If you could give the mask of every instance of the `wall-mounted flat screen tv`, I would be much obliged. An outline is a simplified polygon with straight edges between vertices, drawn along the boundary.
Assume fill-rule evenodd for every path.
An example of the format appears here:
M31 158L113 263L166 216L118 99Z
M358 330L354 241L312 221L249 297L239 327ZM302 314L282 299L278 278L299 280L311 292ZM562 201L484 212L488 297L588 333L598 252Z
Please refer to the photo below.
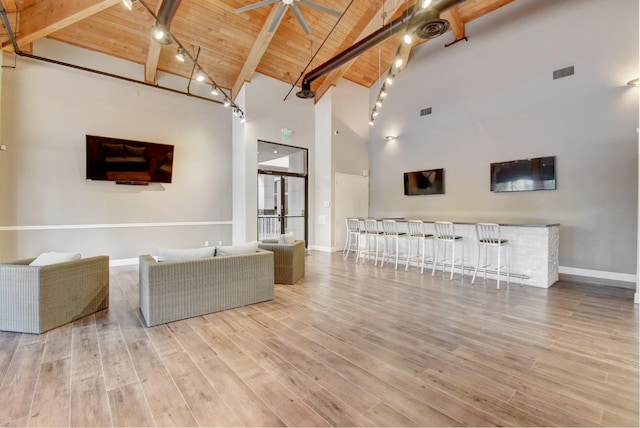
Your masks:
M144 142L106 137L86 135L86 180L101 180L114 181L119 184L145 184L154 182L165 183L171 183L174 151L173 145Z
M410 196L417 195L421 195L444 194L444 169L431 169L433 170L428 170L409 172L404 172L404 194Z
M491 177L490 186L491 191L496 192L512 192L542 190L556 190L555 156L516 160L506 162L492 163L490 170Z

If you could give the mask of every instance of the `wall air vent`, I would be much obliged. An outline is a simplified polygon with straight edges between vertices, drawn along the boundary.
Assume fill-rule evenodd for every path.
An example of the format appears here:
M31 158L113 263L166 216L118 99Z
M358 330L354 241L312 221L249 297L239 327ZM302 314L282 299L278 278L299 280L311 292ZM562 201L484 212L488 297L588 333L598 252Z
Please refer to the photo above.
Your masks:
M553 80L559 79L562 78L573 75L574 73L574 66L571 66L553 71Z
M432 113L432 108L430 107L426 108L424 108L420 110L420 116L424 116L428 115Z

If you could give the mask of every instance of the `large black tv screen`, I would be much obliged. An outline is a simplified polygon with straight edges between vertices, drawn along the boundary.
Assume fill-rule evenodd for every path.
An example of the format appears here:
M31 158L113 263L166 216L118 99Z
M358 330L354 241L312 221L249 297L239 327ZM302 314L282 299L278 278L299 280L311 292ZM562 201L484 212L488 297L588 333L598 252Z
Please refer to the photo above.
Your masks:
M421 195L444 194L444 169L432 169L434 170L429 170L410 172L404 172L404 194L410 196L417 195Z
M161 144L89 135L86 135L86 180L99 180L114 181L120 184L144 184L153 182L166 183L171 183L174 151L174 145Z
M516 160L506 162L492 163L490 172L491 176L490 187L491 191L496 192L510 192L544 190L556 190L555 156Z

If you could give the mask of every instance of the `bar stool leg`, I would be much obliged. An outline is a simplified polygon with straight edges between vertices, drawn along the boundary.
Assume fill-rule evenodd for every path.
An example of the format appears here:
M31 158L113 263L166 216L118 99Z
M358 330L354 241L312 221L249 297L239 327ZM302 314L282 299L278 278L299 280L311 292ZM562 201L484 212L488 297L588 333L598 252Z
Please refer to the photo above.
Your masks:
M432 268L432 272L431 275L434 276L436 268L438 257L440 243L438 239L434 244L434 260Z
M498 248L497 263L497 289L500 289L500 279L501 261L502 245L500 244L498 244L497 250Z
M507 284L510 285L510 269L509 250L509 245L508 243L505 247L506 253L506 259L507 277Z
M394 269L397 270L399 254L399 238L396 236L394 240L395 240L395 264Z
M477 255L476 264L474 271L474 273L472 279L471 284L474 284L477 274L481 256L482 246L480 245L478 245Z
M454 240L452 243L452 250L451 269L450 280L454 279L453 278L455 262L455 251L456 247L455 242Z
M425 253L426 247L425 249L426 242L426 238L424 237L420 239L422 244L421 249L421 258L420 263L421 269L420 273L423 274L425 261Z
M405 272L407 271L409 266L409 262L411 258L411 249L412 245L411 244L413 239L410 237L408 237L407 240L407 255L405 267Z

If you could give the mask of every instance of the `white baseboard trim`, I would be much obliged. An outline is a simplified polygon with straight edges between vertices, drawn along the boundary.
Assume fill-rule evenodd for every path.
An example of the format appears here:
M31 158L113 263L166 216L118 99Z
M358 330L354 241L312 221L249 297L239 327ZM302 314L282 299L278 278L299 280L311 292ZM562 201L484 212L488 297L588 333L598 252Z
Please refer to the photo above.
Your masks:
M636 283L637 279L637 275L614 272L594 270L559 266L559 273L563 274L579 276L602 279L625 282Z
M322 252L333 252L337 251L332 247L316 246L310 246L309 248L310 250L314 250Z

